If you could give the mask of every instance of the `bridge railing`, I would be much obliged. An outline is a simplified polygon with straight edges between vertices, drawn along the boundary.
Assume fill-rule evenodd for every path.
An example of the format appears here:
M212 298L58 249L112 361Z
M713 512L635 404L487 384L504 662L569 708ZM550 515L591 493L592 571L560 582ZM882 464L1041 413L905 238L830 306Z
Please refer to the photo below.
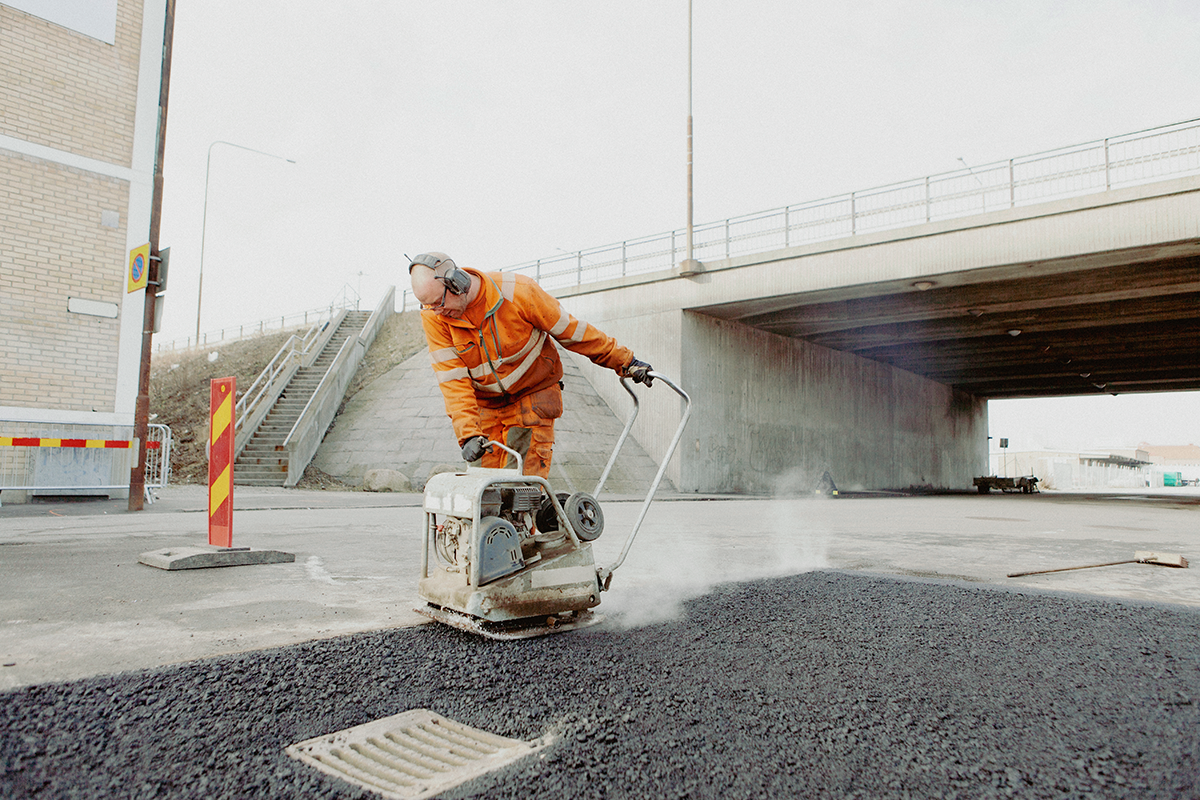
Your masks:
M1077 145L925 177L695 226L693 230L693 257L703 262L973 215L1200 173L1200 118ZM685 257L685 230L678 230L543 258L505 268L536 278L546 289L567 288L631 275L671 269Z
M693 226L693 257L704 262L978 214L1200 173L1200 118L1076 145ZM637 274L670 270L685 257L685 230L677 230L557 255L503 268L535 277L546 289L567 288ZM201 344L263 332L264 324L271 329L306 326L320 314L358 305L358 297L348 288L328 308L201 336ZM398 312L420 307L410 291L402 290L397 302ZM160 350L195 346L189 340L156 345Z

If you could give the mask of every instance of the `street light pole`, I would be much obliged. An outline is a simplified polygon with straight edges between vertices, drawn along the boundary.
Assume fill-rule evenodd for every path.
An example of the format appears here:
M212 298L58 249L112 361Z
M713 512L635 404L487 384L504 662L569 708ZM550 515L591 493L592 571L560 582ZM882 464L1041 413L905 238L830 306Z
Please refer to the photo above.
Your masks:
M680 276L691 276L703 271L702 265L693 257L693 128L692 105L692 0L688 0L688 28L687 87L688 105L687 128L687 198L686 221L686 245L685 260L680 264L679 271Z
M689 0L688 9L689 16L688 25L688 105L687 128L687 209L686 260L693 261L693 118L692 95L692 0Z
M206 175L204 201L202 221L202 235L200 256L197 305L196 336L195 344L199 346L200 342L201 309L204 255L206 236L206 225L208 194L212 150L217 144L221 144L283 160L295 164L295 160L276 155L226 141L217 140L211 143L208 149L206 168Z

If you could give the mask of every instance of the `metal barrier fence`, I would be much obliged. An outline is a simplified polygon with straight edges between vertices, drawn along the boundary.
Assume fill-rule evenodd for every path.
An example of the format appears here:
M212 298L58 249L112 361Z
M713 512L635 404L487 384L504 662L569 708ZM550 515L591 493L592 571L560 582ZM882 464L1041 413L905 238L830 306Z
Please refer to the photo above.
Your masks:
M0 420L0 490L18 490L50 494L91 495L128 489L131 470L137 462L138 451L132 438L133 426L81 424L32 423L26 421ZM153 491L168 486L170 475L171 432L167 425L150 424L147 441L145 490L147 502L155 502Z
M704 262L978 214L1200 173L1200 118L1179 123L988 164L695 226L693 230L693 257ZM533 276L547 289L577 286L637 274L671 269L685 257L685 229L678 230L540 259L503 269Z
M259 336L269 332L281 332L291 329L307 328L327 320L343 309L359 310L360 298L357 291L347 285L327 307L319 308L208 332L201 332L197 341L190 337L184 339L154 343L155 352L184 350Z
M148 424L148 445L146 454L145 481L147 501L153 503L155 499L150 492L151 489L160 489L166 487L169 483L171 472L171 462L170 462L172 438L169 426L161 424ZM160 445L156 449L149 446L156 442Z

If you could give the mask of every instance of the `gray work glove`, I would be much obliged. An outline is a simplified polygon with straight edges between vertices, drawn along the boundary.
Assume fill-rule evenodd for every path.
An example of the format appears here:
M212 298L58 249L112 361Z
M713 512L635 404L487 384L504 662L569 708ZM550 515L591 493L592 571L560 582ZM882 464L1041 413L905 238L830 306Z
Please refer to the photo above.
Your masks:
M486 436L478 435L468 439L463 446L462 451L462 457L465 462L472 463L480 459L485 452L490 452L491 448L488 446Z
M631 362L624 370L624 376L630 378L637 383L643 383L648 387L652 385L653 378L649 374L653 369L651 365L645 362L639 360L635 357Z

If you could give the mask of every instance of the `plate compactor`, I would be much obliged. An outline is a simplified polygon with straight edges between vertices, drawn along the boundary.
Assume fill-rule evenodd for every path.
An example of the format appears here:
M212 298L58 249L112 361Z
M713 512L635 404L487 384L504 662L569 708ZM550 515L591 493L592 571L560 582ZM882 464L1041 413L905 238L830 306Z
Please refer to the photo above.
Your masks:
M522 474L521 455L498 441L488 443L513 455L515 469L468 468L462 472L434 474L427 482L424 494L425 527L423 536L419 596L427 604L414 610L444 624L495 639L518 639L581 628L601 620L591 609L600 604L600 592L608 590L613 572L623 561L642 522L689 418L691 400L681 388L657 372L648 374L673 389L684 401L683 415L617 561L606 568L597 568L590 543L600 536L605 522L597 499L638 414L638 399L625 378L620 381L634 403L623 430L593 493L555 494L545 478Z

